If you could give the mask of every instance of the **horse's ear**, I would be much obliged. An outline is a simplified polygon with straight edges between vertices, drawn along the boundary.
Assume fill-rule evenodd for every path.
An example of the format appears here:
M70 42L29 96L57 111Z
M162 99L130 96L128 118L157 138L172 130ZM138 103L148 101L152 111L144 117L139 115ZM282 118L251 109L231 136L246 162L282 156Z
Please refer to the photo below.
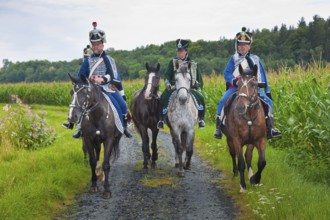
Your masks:
M147 61L145 65L145 66L148 71L149 69L149 65Z
M161 64L157 63L156 71L157 73L160 69L160 65Z
M179 68L179 64L177 60L175 63L176 70L177 69Z
M259 66L255 65L253 67L253 76L257 76L258 71L258 67Z
M79 80L79 78L74 76L69 73L68 74L69 76L72 82L72 83L76 84Z

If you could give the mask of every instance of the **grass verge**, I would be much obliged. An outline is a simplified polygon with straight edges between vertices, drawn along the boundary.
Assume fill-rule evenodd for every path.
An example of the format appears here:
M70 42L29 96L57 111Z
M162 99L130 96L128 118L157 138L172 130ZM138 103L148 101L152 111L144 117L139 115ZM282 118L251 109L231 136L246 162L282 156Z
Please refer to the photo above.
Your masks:
M221 172L221 177L219 181L219 186L227 189L237 207L241 210L236 219L282 219L328 219L330 215L330 211L329 207L330 201L330 191L327 185L308 182L302 178L297 171L286 163L287 157L286 153L272 148L271 144L267 142L266 155L267 164L262 174L261 184L252 187L249 183L247 187L248 193L239 193L239 177L233 178L231 158L226 143L225 138L218 140L213 137L215 129L215 125L209 123L206 129L202 129L196 131L196 139L195 143L198 153L214 167ZM252 167L257 170L256 164L258 156L256 150L254 150Z

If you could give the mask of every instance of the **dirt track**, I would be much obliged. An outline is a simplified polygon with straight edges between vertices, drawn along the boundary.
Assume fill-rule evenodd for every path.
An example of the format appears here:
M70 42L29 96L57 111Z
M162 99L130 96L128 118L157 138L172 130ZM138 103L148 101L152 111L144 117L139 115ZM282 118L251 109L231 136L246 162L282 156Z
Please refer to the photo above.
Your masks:
M94 194L88 193L88 188L86 188L86 192L81 195L77 196L77 203L71 207L60 219L69 219L86 220L91 219L96 220L114 219L112 220L151 219L176 219L180 220L221 219L234 219L235 215L233 205L230 199L224 195L223 190L216 187L212 180L219 178L219 173L204 165L197 155L193 156L192 161L191 170L185 172L185 177L181 178L177 176L177 170L174 166L174 149L172 144L170 135L164 132L160 132L158 137L159 155L159 159L155 170L144 171L142 168L142 162L141 141L140 137L136 134L130 139L123 137L120 144L121 151L120 158L112 164L111 168L110 181L112 193L112 197L109 201L102 198L103 185L99 184L99 192ZM157 184L152 187L152 183Z

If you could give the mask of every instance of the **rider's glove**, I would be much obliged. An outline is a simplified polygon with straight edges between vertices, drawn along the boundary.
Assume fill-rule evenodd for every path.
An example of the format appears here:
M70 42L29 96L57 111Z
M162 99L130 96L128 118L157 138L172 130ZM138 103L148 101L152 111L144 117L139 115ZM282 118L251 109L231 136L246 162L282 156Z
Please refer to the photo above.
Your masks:
M122 97L126 102L127 99L126 95L123 95Z
M239 76L234 79L233 80L233 84L236 88L237 86L237 81L241 78Z

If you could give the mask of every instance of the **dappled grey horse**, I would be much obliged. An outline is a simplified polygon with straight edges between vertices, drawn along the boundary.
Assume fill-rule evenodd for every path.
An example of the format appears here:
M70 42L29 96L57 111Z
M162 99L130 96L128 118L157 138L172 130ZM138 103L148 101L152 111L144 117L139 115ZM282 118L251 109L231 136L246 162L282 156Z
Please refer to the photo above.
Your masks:
M195 126L197 122L198 112L194 102L193 97L190 90L191 86L191 75L190 70L191 62L184 62L180 65L176 61L176 71L175 75L176 85L175 83L176 90L174 93L169 105L168 116L168 125L170 129L172 140L175 150L175 166L179 168L178 172L179 176L184 176L184 169L189 169L190 167L191 158L193 154L193 148L195 132ZM186 156L183 164L182 158L184 150L186 152Z

